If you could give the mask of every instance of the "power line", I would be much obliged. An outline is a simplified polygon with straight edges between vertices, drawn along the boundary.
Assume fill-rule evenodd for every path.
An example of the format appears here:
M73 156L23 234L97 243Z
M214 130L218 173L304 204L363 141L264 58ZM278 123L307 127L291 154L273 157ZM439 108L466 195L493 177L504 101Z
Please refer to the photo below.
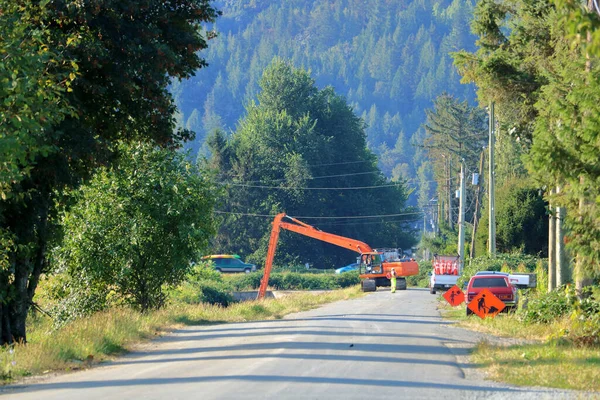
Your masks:
M421 215L413 219L401 220L372 221L353 222L333 223L327 222L319 224L319 226L343 226L366 225L370 225L388 223L410 223L416 221L421 221Z
M322 179L326 178L343 177L372 174L377 174L381 173L380 169L375 171L363 172L343 174L333 175L321 176L305 178L307 180ZM247 184L260 183L264 182L261 179L256 181L246 181L241 183ZM274 179L270 182L278 182L285 181L287 178L281 178L279 179ZM239 182L221 182L221 184L234 184Z
M423 212L412 212L410 213L405 213L391 214L379 215L357 216L294 216L294 218L303 219L350 219L373 218L382 218L403 216L414 215L419 215ZM251 213L230 212L226 211L214 210L213 212L217 214L237 215L241 216L262 217L274 218L276 215L259 214Z
M393 187L404 184L402 183L394 183L390 184L373 186L351 187L335 187L315 188L303 187L277 186L273 186L255 185L221 182L217 183L221 185L226 185L238 187L258 188L267 189L292 190L357 190L370 189L390 187Z
M307 165L313 167L324 166L343 165L353 164L364 163L372 163L372 161L370 160L364 160L360 161L356 161L346 162L334 163L314 164Z

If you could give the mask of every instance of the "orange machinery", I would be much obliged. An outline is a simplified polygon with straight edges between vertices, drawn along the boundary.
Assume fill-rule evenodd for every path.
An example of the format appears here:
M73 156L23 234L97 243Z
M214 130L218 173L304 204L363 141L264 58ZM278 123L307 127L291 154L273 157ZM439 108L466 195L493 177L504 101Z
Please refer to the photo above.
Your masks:
M264 298L267 288L280 230L284 229L351 250L361 254L360 261L360 269L361 287L364 292L375 291L378 286L390 286L389 273L394 268L397 276L397 289L406 290L406 282L405 277L418 274L418 265L414 260L404 261L383 262L380 253L376 252L366 243L349 238L325 232L282 213L277 215L274 219L264 271L258 294L258 299Z

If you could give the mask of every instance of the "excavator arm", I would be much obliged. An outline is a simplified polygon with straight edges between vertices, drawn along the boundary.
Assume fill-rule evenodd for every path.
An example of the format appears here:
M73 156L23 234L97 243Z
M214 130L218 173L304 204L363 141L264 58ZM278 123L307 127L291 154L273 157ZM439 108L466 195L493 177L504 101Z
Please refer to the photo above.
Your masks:
M321 231L316 228L294 218L288 216L284 213L280 213L274 218L265 265L263 279L262 277L257 299L264 298L267 288L280 230L284 229L295 232L300 234L354 251L361 254L366 253L372 253L373 249L367 244L363 242L349 238ZM291 222L284 222L284 219Z

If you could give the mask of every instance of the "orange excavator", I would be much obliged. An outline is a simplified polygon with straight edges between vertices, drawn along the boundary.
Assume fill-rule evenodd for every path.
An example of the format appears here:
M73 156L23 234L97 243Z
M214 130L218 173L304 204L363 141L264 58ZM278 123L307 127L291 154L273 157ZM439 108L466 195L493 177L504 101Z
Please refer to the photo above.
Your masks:
M354 251L360 254L360 268L361 288L363 292L376 291L378 286L390 286L390 278L391 270L395 269L397 277L397 289L406 290L406 282L405 277L418 274L418 265L414 260L404 261L395 261L387 262L382 260L382 254L374 250L367 244L360 241L329 233L320 230L297 219L288 216L284 213L276 215L274 219L264 271L257 298L261 299L265 297L280 230L284 229Z

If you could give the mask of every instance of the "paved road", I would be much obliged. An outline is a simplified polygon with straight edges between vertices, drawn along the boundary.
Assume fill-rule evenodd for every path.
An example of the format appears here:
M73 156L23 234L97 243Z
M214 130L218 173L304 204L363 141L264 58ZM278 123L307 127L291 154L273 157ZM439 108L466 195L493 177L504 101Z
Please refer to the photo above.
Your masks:
M181 329L150 344L143 350L128 355L109 365L4 389L0 395L12 399L206 399L367 399L417 398L446 399L495 398L504 399L577 398L577 393L537 389L514 388L482 380L466 361L466 348L478 339L474 334L454 327L441 319L437 311L435 298L425 290L410 289L393 294L388 291L380 291L358 299L330 304L315 310L294 314L282 320L207 326Z

